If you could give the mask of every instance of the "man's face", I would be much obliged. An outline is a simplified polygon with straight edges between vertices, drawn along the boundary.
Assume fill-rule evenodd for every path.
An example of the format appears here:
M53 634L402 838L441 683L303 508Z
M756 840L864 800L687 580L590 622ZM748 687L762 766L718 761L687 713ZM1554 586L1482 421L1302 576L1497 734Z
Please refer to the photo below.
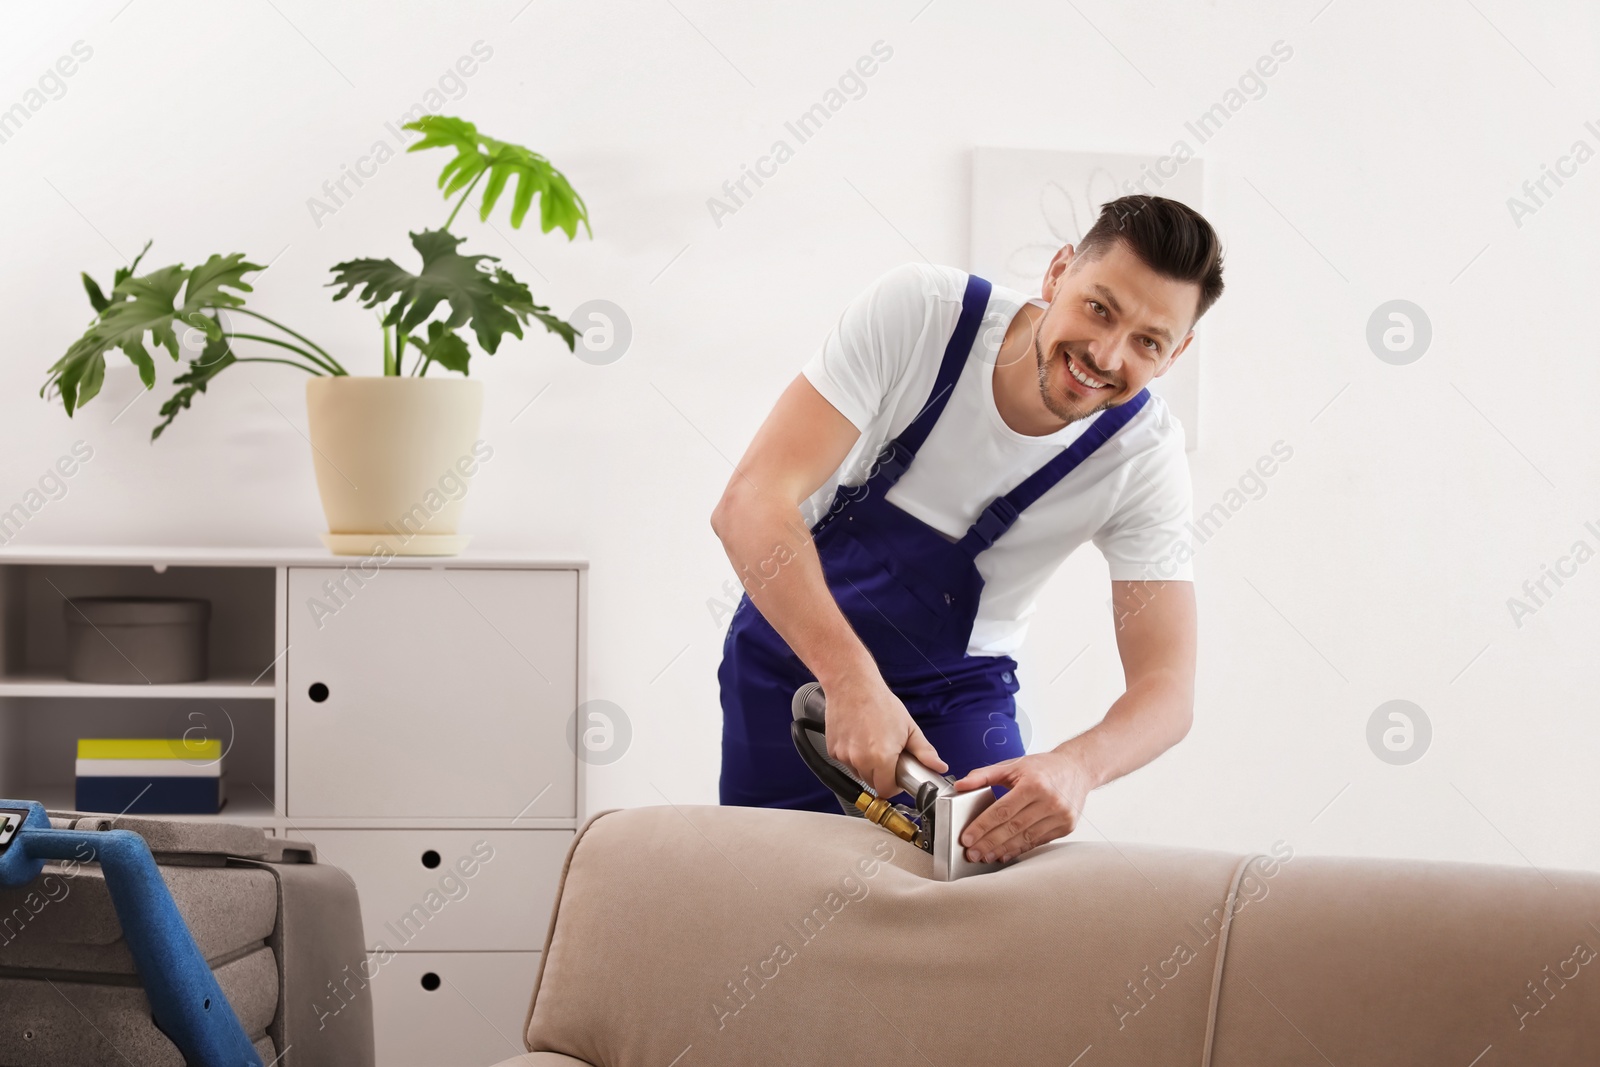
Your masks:
M1198 284L1176 281L1156 274L1118 240L1100 258L1091 261L1077 257L1070 245L1058 252L1047 273L1043 295L1051 305L1038 322L1033 340L1041 399L1053 415L1069 423L1126 401L1167 370L1192 339L1192 324L1200 293Z

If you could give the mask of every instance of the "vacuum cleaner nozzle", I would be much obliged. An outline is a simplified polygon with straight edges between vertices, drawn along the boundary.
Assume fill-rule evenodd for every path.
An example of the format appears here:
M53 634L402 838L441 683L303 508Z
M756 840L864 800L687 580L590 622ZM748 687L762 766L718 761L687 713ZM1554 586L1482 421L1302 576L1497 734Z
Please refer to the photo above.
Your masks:
M791 737L800 756L813 773L846 804L855 807L869 820L933 855L935 878L944 882L997 869L1004 864L970 863L958 841L961 832L996 799L992 789L958 792L952 778L938 774L907 753L901 753L896 765L897 783L915 799L916 808L903 807L875 794L851 769L828 755L826 744L826 700L819 682L804 683L792 697Z

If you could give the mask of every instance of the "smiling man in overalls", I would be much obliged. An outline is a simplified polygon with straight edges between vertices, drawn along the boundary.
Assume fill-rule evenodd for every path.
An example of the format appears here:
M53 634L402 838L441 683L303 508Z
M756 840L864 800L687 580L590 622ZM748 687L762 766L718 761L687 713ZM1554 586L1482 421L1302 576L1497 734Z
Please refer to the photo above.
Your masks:
M1080 243L1055 253L1038 300L951 267L912 263L891 269L848 306L823 346L787 388L758 431L712 515L712 524L746 590L731 620L718 673L724 717L720 795L723 803L839 812L839 803L796 755L789 736L791 694L814 678L827 693L827 749L883 797L896 794L895 763L901 751L960 777L959 788L999 787L1006 792L961 836L971 861L1005 860L1074 830L1089 791L1146 764L1186 735L1192 718L1196 614L1186 534L1192 501L1182 427L1146 385L1167 372L1192 341L1194 324L1223 292L1221 244L1207 220L1180 202L1130 195L1108 203ZM1049 751L1027 755L1015 720L1016 660L1041 587L1069 553L1091 539L1106 558L1125 689L1098 724Z

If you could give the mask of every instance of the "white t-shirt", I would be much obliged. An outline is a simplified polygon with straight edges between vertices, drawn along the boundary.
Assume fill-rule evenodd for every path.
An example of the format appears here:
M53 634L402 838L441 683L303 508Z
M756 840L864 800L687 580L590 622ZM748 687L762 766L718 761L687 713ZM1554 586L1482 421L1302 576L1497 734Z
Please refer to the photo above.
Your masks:
M1021 645L1040 590L1061 562L1082 543L1091 539L1108 561L1111 580L1193 580L1187 552L1173 556L1175 543L1186 541L1192 494L1181 424L1155 395L1129 423L1026 510L1012 528L975 559L985 583L967 652L974 655L1012 655ZM828 509L838 484L860 485L885 442L902 432L928 401L946 347L959 319L968 273L958 268L910 262L887 271L848 305L820 349L802 369L809 382L862 433L840 469L801 508L810 525ZM992 499L1009 491L1072 443L1093 420L1083 418L1052 434L1028 437L1009 428L994 405L993 370L1007 327L1029 297L995 284L976 340L942 414L910 466L884 499L951 538L960 538Z

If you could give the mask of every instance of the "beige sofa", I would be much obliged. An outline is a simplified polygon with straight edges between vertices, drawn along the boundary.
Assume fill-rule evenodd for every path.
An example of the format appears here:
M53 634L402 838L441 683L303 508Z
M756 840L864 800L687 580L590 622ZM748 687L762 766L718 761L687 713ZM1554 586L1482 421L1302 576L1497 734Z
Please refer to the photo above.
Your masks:
M1312 857L1281 841L1259 856L1074 840L1047 845L1003 871L948 884L931 881L931 857L863 822L832 815L719 807L660 807L607 812L589 821L570 851L525 1029L528 1053L501 1066L688 1067L767 1064L866 1064L1262 1067L1600 1065L1600 874L1451 863Z

